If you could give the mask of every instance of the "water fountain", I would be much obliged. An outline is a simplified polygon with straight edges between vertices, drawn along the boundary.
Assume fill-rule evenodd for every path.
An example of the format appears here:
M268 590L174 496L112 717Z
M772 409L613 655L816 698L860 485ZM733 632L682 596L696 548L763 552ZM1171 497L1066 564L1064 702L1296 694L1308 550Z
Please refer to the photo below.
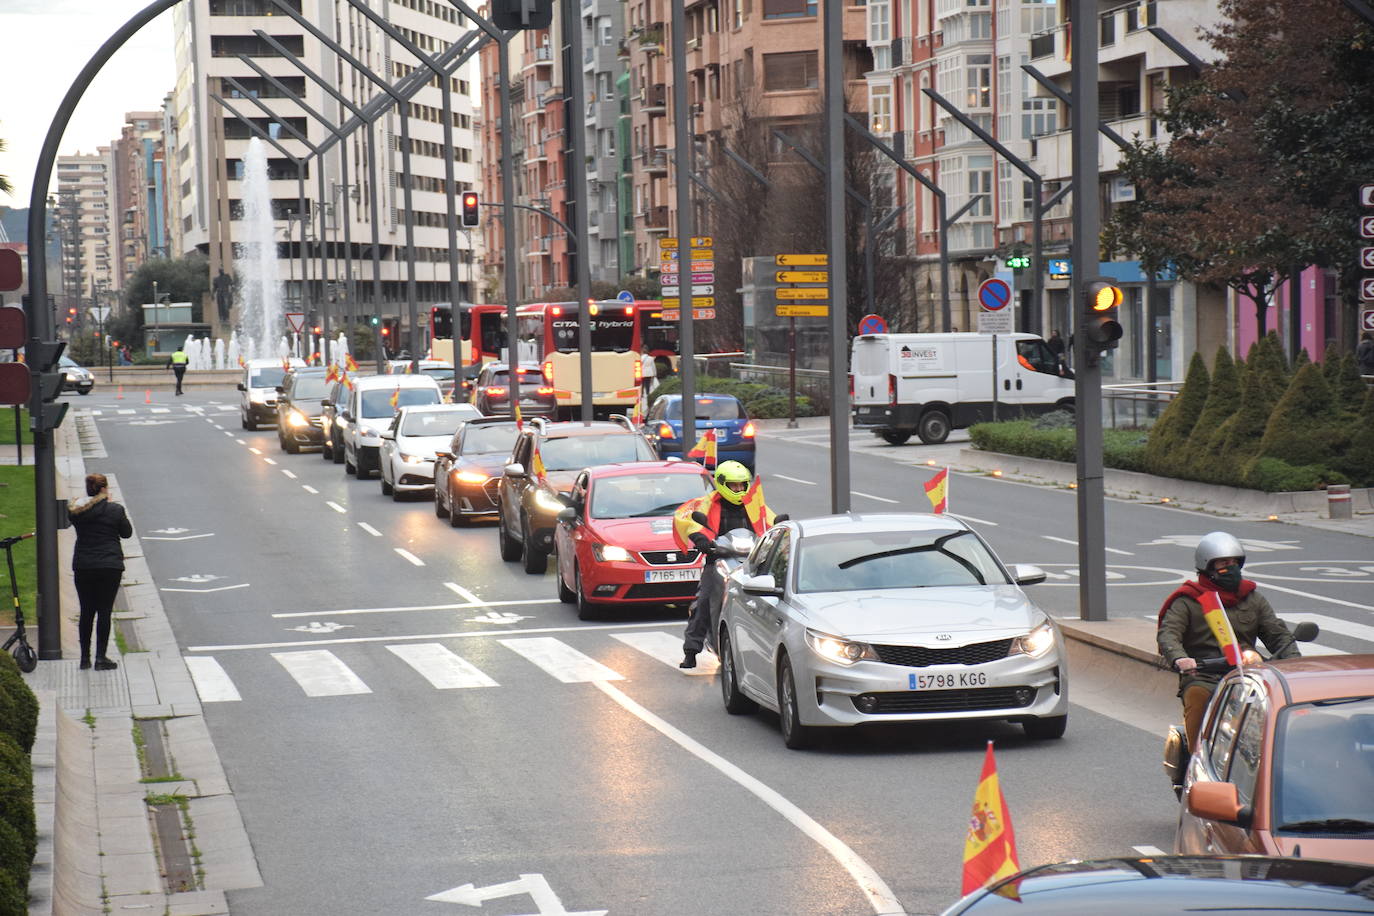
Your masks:
M239 364L239 360L243 358L242 350L237 330L232 330L227 348L226 357L228 368L238 368Z
M213 350L213 368L216 370L222 370L227 367L226 358L226 348L224 339L220 338L215 340Z
M236 246L235 271L239 279L241 350L246 358L272 355L274 337L283 324L283 293L279 273L275 229L267 167L266 146L255 137L249 143L244 165L244 178L241 191L243 213L238 225L240 237Z

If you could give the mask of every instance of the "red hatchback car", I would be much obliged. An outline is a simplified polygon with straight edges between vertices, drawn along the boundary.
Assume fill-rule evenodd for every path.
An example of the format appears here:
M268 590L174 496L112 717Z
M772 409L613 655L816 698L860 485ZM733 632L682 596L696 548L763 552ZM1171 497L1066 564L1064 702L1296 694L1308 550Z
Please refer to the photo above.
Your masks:
M556 578L559 599L576 604L580 620L594 619L599 605L684 604L694 599L704 563L696 550L682 551L673 536L673 513L683 502L700 497L712 486L708 472L694 462L654 461L599 466L580 472L569 495L571 506L560 513L554 539L557 561Z

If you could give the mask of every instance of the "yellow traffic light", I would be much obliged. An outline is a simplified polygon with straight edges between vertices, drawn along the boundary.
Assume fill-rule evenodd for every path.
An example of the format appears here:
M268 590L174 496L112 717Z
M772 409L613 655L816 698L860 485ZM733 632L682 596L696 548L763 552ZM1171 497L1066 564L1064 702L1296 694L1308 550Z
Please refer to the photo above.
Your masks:
M1110 278L1098 277L1088 280L1084 290L1085 308L1082 318L1083 334L1092 358L1097 354L1117 347L1124 330L1116 318L1116 310L1124 300L1123 290Z
M1117 307L1123 302L1123 294L1121 288L1108 281L1095 281L1090 284L1088 293L1090 309L1100 313Z

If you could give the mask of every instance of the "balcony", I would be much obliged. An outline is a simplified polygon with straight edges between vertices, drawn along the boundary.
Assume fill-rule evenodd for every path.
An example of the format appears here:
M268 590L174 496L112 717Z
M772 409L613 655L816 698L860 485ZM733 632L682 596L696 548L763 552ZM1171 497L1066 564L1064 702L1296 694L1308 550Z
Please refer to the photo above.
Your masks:
M1066 129L1037 138L1033 143L1032 165L1048 180L1067 179L1072 175L1072 133ZM1145 111L1105 122L1110 127L1129 141L1138 137L1167 143L1168 138L1161 121ZM1101 136L1098 146L1098 163L1100 174L1108 174L1119 170L1121 153L1114 143Z
M522 75L527 72L539 68L553 68L553 57L551 47L543 44L537 48L527 52L521 70Z
M1098 25L1100 80L1123 79L1126 71L1134 73L1182 67L1177 56L1147 31L1150 26L1159 25L1205 60L1216 55L1196 35L1196 14L1188 4L1181 10L1177 4L1153 2L1132 3L1101 12ZM1071 41L1068 29L1062 25L1030 37L1031 61L1048 77L1068 79L1070 69L1069 53Z
M658 174L667 174L667 159L666 148L660 147L653 148L642 148L640 156L642 165L646 173L651 175Z
M651 115L662 114L666 111L666 85L662 83L656 83L641 90L640 99L641 110Z
M534 236L529 240L526 255L529 258L536 258L545 257L549 255L551 251L553 235Z
M653 232L666 232L668 228L668 222L669 208L665 205L647 208L641 213L646 231Z

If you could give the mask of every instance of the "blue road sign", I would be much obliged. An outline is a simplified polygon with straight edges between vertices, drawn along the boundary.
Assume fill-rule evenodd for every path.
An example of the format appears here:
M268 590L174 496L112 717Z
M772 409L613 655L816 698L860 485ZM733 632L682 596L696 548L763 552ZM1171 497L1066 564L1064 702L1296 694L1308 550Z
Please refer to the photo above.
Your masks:
M863 317L858 324L858 334L865 335L882 334L887 333L888 327L887 323L881 316L874 314L870 314Z
M618 301L632 304L635 300L634 294L627 290L621 290L616 297Z
M1000 279L991 278L980 284L978 291L978 299L981 307L988 311L999 311L1007 306L1011 300L1011 290L1009 284Z

